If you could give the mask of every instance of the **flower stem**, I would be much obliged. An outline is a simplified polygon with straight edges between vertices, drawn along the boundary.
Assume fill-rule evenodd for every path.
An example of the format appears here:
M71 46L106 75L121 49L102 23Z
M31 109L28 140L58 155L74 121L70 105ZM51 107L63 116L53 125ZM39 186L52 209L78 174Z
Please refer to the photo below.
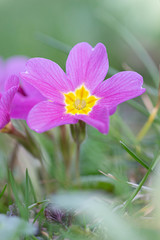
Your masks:
M147 180L149 175L154 169L157 163L160 159L160 155L159 153L157 158L156 156L155 158L151 164L147 172L136 189L135 190L131 195L128 200L124 203L123 210L125 210L130 204L141 189L143 185L146 181Z
M13 126L11 122L9 122L4 128L0 130L1 133L9 134L9 136L10 136L18 141L19 145L20 144L29 152L35 157L41 160L41 153L39 148L37 144L32 136L29 132L26 127L24 127L25 133L25 135L18 130Z
M80 149L81 143L85 140L86 134L86 126L84 122L80 121L78 123L74 125L70 125L71 134L74 141L76 145L76 149L75 164L75 173L77 181L78 183L80 179L80 170L79 172L80 165L79 167L80 163Z
M80 170L79 172L80 164L80 148L79 133L79 129L77 125L75 125L75 126L76 142L75 140L76 144L76 153L75 166L76 170L75 168L76 174L76 178L79 183L80 175Z
M77 181L79 181L80 175L80 170L79 172L80 165L79 167L80 163L80 144L78 141L76 144L76 177Z
M63 126L60 126L60 144L63 157L64 164L65 168L65 179L67 184L69 184L70 180L70 175L71 159L70 153L71 149L69 148L71 148L67 132L66 126L65 125L61 125Z

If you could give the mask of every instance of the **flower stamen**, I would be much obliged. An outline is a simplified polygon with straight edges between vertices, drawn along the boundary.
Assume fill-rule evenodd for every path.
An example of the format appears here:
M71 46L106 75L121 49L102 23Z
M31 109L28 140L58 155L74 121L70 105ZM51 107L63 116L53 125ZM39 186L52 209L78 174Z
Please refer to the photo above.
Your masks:
M76 109L80 110L86 107L86 101L83 99L77 99L74 104L74 105Z
M95 106L95 105L100 98L95 97L94 95L90 95L90 93L88 89L83 85L82 86L76 89L75 92L71 92L65 93L64 92L65 102L66 113L73 114L71 115L79 114L83 114L88 115L92 110L93 106Z

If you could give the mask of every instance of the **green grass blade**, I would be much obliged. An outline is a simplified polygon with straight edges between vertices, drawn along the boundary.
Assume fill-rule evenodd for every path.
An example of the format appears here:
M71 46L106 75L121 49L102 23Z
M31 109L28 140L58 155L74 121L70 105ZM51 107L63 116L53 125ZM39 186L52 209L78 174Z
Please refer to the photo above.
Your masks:
M29 215L28 207L29 205L29 180L28 169L26 169L26 176L25 191L25 201L26 211L27 217L26 215L28 221Z
M118 70L110 66L108 72L110 75L113 75L119 72Z
M139 163L144 167L147 169L149 169L148 165L134 153L132 153L134 152L130 150L126 144L121 141L120 142L120 143L122 146L129 154L131 156Z
M129 127L126 123L124 126L124 122L123 120L119 114L116 114L114 117L114 121L118 123L117 124L124 132L124 133L127 137L128 138L132 141L133 144L136 144L136 138L133 132L132 131L131 127L130 129ZM119 141L119 137L120 137L119 135L117 140Z
M150 116L150 114L144 107L134 100L130 100L126 102L128 104L133 107L137 110L143 114L148 117ZM159 118L155 118L154 122L159 123L160 123L160 119Z
M49 202L49 200L48 199L38 202L35 203L29 206L28 205L28 209L33 209L33 208L38 206L44 203Z
M33 225L35 223L38 218L44 210L46 206L43 206L35 217L33 221Z
M156 168L155 167L160 160L160 152L153 160L149 168L148 169L147 173L145 175L141 181L138 186L135 190L130 196L129 198L125 203L123 207L123 210L128 207L133 200L141 189L143 185L146 181L147 180L149 175L150 175L151 171L152 171Z
M38 202L34 188L31 180L30 176L28 176L29 178L29 184L30 188L34 201L34 202Z
M37 240L39 239L34 236L32 236L32 238L33 240Z
M2 198L7 187L7 185L6 183L3 189L0 194L0 200Z
M158 164L156 163L160 161L160 151L156 152L158 153L155 153L154 159L152 164L151 167L152 172L155 168L156 171L155 166Z
M37 33L36 36L38 40L54 48L66 53L67 55L71 49L71 47L58 40L57 40L54 38L42 33Z
M142 45L130 31L123 25L113 16L107 12L104 12L104 15L102 12L98 12L97 15L98 18L103 22L114 29L126 42L134 51L139 58L141 60L148 71L154 82L156 87L158 87L158 82L157 80L159 75L158 70L154 62L148 53Z
M19 201L18 193L16 188L16 184L11 171L9 169L9 178L12 190L15 198L16 202L20 202Z
M134 100L130 100L126 102L128 104L137 110L141 113L145 115L147 117L151 116L150 115L150 114L144 107ZM160 123L160 119L157 117L155 118L153 123L158 123L159 124Z
M128 104L137 110L141 113L148 117L150 114L149 113L144 107L134 100L130 100L126 102Z
M25 202L27 208L29 205L29 182L28 169L26 169L26 178L25 191Z
M26 210L20 201L18 195L18 193L15 181L13 176L11 170L9 170L9 179L13 193L16 203L17 206L19 210L20 214L22 217L22 218L26 219Z
M149 94L157 97L158 95L158 89L152 86L147 85L149 84L144 83L143 85L144 89L145 87L148 94Z

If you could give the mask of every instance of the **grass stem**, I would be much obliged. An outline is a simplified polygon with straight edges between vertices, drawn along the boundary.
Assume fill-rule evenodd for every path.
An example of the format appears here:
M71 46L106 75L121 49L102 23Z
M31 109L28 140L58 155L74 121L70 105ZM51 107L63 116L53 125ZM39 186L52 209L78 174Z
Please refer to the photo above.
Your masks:
M160 155L159 153L157 158L156 156L155 158L152 162L147 172L136 189L135 190L131 195L128 200L124 203L123 210L125 210L130 204L139 192L141 189L143 185L146 181L148 178L148 177L150 174L154 169L157 163L160 159Z

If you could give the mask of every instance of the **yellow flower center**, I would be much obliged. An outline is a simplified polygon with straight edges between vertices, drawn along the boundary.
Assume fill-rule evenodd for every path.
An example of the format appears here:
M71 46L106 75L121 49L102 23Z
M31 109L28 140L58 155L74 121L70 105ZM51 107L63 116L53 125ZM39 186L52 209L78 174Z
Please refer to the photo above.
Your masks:
M92 109L100 98L95 97L94 95L90 95L90 93L88 89L83 85L81 87L75 90L75 92L73 92L63 93L65 98L65 103L66 113L74 115L77 114L86 114L86 115L90 113Z

